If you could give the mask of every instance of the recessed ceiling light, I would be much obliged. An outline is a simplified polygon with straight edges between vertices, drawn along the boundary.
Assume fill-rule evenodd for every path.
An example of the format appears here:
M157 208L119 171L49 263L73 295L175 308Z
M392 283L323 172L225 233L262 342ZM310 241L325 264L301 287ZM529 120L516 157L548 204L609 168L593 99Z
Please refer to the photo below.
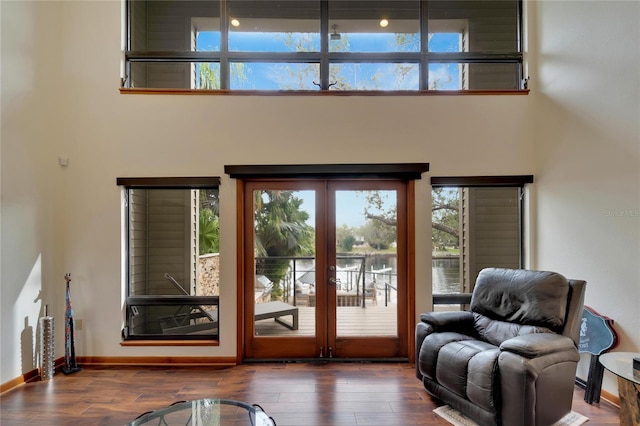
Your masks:
M385 18L384 18L379 21L379 23L380 27L385 28L389 25L389 21Z
M232 18L230 22L232 26L237 27L240 25L240 21L238 19L234 18Z

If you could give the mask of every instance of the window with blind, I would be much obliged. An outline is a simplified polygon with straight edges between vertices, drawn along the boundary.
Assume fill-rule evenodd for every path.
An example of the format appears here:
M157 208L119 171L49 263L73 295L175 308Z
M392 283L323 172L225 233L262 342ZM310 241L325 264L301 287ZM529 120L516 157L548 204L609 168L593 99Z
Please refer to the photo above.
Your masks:
M482 90L521 89L523 84L522 60L521 0L484 1L480 0L401 1L397 0L289 0L285 1L195 0L127 0L127 44L125 53L126 73L124 84L126 88L307 91L328 90L381 91Z
M497 267L518 269L523 267L523 208L525 184L533 182L533 176L503 176L499 177L432 177L432 271L434 304L445 304L468 303L479 272L484 268Z
M119 178L118 183L123 189L126 223L126 263L127 267L125 323L123 334L124 340L185 340L218 340L219 276L219 253L218 178L173 178L165 179L143 178Z

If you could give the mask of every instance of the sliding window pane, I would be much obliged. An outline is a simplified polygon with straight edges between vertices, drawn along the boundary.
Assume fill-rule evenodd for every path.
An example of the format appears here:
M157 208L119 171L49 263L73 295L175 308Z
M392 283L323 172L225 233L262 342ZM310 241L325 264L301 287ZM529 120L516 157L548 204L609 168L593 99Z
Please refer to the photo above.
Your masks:
M220 28L220 1L149 1L139 0L129 2L130 10L131 33L130 37L131 43L130 50L142 52L182 52L193 51L197 49L197 35L201 32L209 32L216 34L219 40Z
M329 1L329 52L420 52L419 22L420 10L419 1L376 1L372 2L360 1Z
M514 63L495 64L487 63L429 63L429 90L515 90L520 88L520 64Z
M451 63L429 63L429 75L428 84L429 90L461 90L464 88L465 80L464 81L467 64Z
M159 88L182 89L188 89L192 87L192 81L193 77L191 64L183 62L132 62L130 69L130 75L129 75L131 87L136 88Z
M463 48L463 37L462 33L457 31L447 32L430 32L428 38L428 48L430 52L449 53L456 53L464 51Z
M234 62L230 64L230 89L235 90L318 90L319 88L313 83L319 81L319 64L315 63L264 63L242 62Z
M198 89L215 90L220 89L220 63L195 63L193 67L194 73L193 88Z
M336 63L330 65L330 81L337 83L330 88L333 90L418 90L419 86L419 65L412 63Z
M475 63L473 64L468 64L468 89L473 90L512 89L520 89L522 76L521 68L521 64L515 63L506 63L502 64L496 63Z
M519 2L515 0L483 1L458 1L444 0L427 2L429 33L444 32L461 32L465 41L465 47L460 51L479 52L519 52L518 40Z
M320 1L230 1L229 6L229 50L244 52L320 52Z
M219 30L214 31L196 29L194 36L195 45L193 50L203 52L220 52L221 34Z
M128 318L125 338L138 339L142 338L169 339L217 339L219 334L218 305L197 305L197 298L193 297L195 301L191 304L156 304L152 305L128 304Z
M130 83L132 88L148 88L193 89L220 89L220 64L216 62L206 63L174 62L132 62L130 69Z

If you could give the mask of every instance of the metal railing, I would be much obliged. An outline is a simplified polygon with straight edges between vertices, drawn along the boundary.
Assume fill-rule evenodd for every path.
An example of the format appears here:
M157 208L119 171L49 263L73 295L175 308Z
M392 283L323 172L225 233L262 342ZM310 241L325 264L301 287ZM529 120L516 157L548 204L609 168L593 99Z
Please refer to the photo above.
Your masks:
M265 295L276 287L280 288L282 301L298 306L308 303L309 295L315 293L316 280L315 273L315 256L272 256L270 257L256 257L256 277L264 286ZM396 300L391 295L392 290L398 291L396 285L397 273L390 267L366 270L369 256L365 255L337 255L336 286L338 291L354 295L358 300L357 304L366 307L366 300L373 297L371 291L383 290L385 294L385 307ZM266 284L262 276L276 277L277 282L273 282L270 278Z

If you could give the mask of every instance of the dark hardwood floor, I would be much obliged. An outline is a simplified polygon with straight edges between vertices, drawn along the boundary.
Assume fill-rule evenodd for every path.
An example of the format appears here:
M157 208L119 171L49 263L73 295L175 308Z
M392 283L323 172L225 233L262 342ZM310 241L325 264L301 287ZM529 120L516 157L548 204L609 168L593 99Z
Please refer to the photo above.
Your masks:
M438 404L425 392L411 364L363 363L270 363L266 364L249 364L223 369L208 367L132 367L82 366L82 371L67 376L58 372L51 381L27 383L0 395L0 422L1 426L26 425L124 425L144 412L164 407L176 401L209 398L235 399L258 404L276 421L278 426L291 425L300 426L323 425L331 426L442 425L448 424L431 412ZM598 404L588 405L583 401L584 391L575 387L573 410L590 418L587 426L619 424L617 407L603 400Z

